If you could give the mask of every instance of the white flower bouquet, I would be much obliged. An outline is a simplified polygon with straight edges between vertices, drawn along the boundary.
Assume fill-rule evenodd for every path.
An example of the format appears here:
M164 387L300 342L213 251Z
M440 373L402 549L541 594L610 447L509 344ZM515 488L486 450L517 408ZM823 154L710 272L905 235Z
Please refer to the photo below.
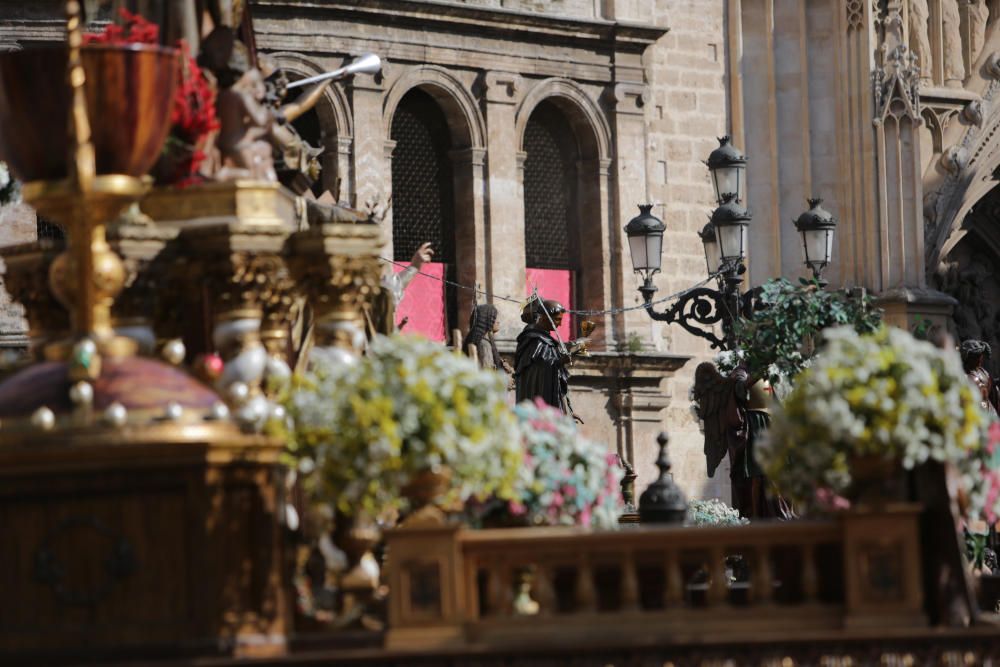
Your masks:
M705 500L696 499L689 501L685 525L692 526L728 526L749 524L749 520L741 517L738 511L720 500L714 498Z
M416 475L429 470L450 469L452 486L447 501L464 501L472 496L513 498L513 481L522 460L517 420L507 403L504 376L481 368L472 360L425 339L413 336L376 337L366 355L356 364L346 365L315 356L307 373L294 379L283 401L288 417L285 427L290 453L296 458L300 469L314 470L315 493L334 501L340 510L350 515L362 510L374 516L403 506L400 490Z
M798 378L795 387L775 416L768 436L758 452L770 476L784 494L808 506L831 506L831 500L839 501L852 482L852 464L864 459L897 462L906 470L931 460L954 465L961 471L966 492L972 500L971 512L983 512L988 494L981 488L987 452L986 441L987 418L980 408L956 354L917 340L904 330L886 327L868 335L858 335L850 326L826 330L826 348Z

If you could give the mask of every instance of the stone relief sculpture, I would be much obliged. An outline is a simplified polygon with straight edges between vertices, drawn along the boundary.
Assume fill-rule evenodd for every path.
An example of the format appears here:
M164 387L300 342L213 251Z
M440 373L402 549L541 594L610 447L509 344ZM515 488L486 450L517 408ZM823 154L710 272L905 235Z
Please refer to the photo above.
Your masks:
M969 7L970 42L971 63L975 63L980 55L985 44L985 38L987 25L990 13L986 0L972 0Z
M932 76L933 59L929 39L929 10L927 0L911 0L909 10L910 50L918 57L918 64L921 69L921 78L930 80Z
M945 85L951 87L960 87L965 78L965 68L963 54L961 31L961 20L958 0L941 0L940 8L942 20L943 64Z

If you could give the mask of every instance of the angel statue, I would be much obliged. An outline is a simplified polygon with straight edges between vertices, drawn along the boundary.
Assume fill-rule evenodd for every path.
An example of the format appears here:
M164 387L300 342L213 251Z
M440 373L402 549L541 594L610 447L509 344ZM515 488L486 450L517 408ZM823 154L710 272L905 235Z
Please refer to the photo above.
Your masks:
M773 518L784 519L793 518L793 512L772 486L754 456L755 444L770 424L769 398L760 381L751 382L747 370L740 366L725 377L712 362L702 362L696 369L693 393L697 414L704 424L704 451L706 458L708 476L712 477L727 453L730 459L730 475L733 507L739 511L741 516L751 519Z

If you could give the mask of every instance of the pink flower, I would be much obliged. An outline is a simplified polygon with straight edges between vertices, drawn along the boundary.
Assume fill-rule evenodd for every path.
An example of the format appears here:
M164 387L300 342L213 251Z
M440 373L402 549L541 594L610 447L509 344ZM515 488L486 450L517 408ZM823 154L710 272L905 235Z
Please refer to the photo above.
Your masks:
M550 421L539 419L534 419L529 422L532 427L537 431L549 432L554 434L557 430L556 426Z
M988 433L987 451L992 454L1000 443L1000 421L993 421L990 426Z
M551 506L557 508L562 507L564 503L564 498L562 494L558 492L554 492L552 495L552 501Z
M831 489L824 487L816 488L815 497L820 508L832 511L837 511L846 510L851 507L851 503L845 498L834 493Z
M517 501L509 501L509 510L511 514L515 516L519 516L523 515L528 511L525 505Z
M564 485L562 489L562 493L566 498L571 499L575 498L577 494L576 488L570 485Z
M579 519L580 523L583 527L590 527L592 520L592 516L591 511L589 507L586 507L581 511Z

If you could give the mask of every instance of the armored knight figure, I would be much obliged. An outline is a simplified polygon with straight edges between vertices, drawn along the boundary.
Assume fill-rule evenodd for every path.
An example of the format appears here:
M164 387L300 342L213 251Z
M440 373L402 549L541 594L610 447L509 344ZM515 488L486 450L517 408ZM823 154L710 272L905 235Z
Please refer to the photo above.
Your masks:
M984 362L991 357L991 347L985 342L973 339L967 339L961 343L960 352L964 369L971 382L978 389L981 407L993 417L997 417L1000 406L1000 393L988 371L983 366Z
M552 334L561 324L566 310L558 301L533 299L523 309L521 318L527 325L518 336L514 362L514 372L516 396L517 401L540 399L583 423L574 413L569 398L569 366L573 352L582 349L584 342L577 341L568 346L560 343Z

